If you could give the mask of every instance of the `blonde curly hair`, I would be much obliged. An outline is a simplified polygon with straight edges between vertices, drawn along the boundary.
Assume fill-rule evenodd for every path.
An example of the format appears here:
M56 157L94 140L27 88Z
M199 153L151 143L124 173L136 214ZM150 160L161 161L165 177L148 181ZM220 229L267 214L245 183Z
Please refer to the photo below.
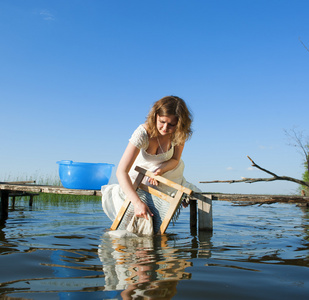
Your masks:
M192 124L192 115L187 106L184 100L176 96L167 96L155 102L150 111L147 117L146 121L148 134L152 137L150 138L157 137L159 133L156 124L157 116L165 116L172 115L176 116L178 120L174 134L173 132L172 141L177 145L183 145L192 135L191 122Z

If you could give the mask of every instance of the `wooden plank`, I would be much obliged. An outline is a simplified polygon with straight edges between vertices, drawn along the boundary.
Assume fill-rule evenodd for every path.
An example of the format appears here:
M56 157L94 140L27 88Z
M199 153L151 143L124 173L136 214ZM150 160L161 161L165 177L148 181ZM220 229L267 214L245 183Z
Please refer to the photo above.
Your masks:
M0 188L1 190L16 191L32 192L39 193L41 190L40 186L35 185L17 184L4 183L0 183Z
M171 203L169 208L160 227L160 233L163 234L167 228L172 218L178 207L179 203L181 200L183 193L183 191L179 190L178 190L174 198L174 201Z
M118 227L129 205L131 201L130 202L129 198L126 198L113 223L110 229L112 230L116 230ZM142 181L144 177L144 174L140 173L139 173L133 184L133 189L135 189L135 191Z
M128 208L131 201L130 202L129 198L126 198L126 199L120 209L110 229L112 230L116 230L118 227L127 209Z
M193 191L188 188L176 183L161 176L154 176L153 173L137 166L136 166L135 170L149 177L153 178L166 185L175 189L175 190L179 190L189 195L193 192Z
M21 192L22 191L18 192L19 191L15 192L11 192L9 193L9 197L22 197L31 196L29 195L35 196L39 195L39 193L35 193Z
M101 196L102 195L100 190L87 190L71 189L67 189L63 187L55 186L42 185L28 184L16 184L0 182L0 190L17 191L25 192L42 193L62 194L79 195Z
M174 201L174 198L168 195L163 193L156 189L152 188L152 187L141 183L139 186L139 188L143 190L160 198L170 203Z
M7 183L14 184L28 184L32 183L32 184L36 182L37 181L11 181Z
M168 180L161 176L154 176L153 173L139 167L136 167L135 170L139 173L137 178L134 183L134 189L141 188L147 192L156 196L170 203L170 205L164 219L161 224L160 228L159 233L163 234L168 226L179 204L184 193L192 194L192 190L184 187L169 180ZM142 179L146 176L157 179L160 182L162 182L167 185L176 189L178 189L174 198L160 191L142 183ZM130 199L126 199L120 210L117 215L111 227L111 230L116 230L118 227L130 203Z

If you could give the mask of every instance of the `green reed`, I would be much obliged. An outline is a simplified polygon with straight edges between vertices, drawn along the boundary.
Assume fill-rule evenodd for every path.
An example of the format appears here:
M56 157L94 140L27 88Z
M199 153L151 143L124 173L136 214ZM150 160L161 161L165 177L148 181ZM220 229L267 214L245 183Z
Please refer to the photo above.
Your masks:
M63 194L59 194L39 193L39 195L34 196L33 201L33 205L37 205L52 204L56 206L71 205L80 205L81 203L90 202L97 203L102 199L97 196L77 195ZM0 181L7 182L29 181L33 181L36 185L62 186L60 179L58 175L48 176L44 176L37 174L33 175L26 175L11 177L13 176L6 176L6 178ZM15 201L16 205L22 204L23 202L28 203L29 201L29 196L16 196Z

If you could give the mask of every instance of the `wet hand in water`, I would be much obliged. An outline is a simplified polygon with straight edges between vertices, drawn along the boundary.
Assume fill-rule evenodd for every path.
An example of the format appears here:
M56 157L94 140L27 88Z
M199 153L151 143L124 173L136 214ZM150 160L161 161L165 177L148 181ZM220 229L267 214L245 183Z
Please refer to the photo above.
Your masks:
M148 220L148 216L147 215L153 216L152 212L150 210L146 204L141 201L137 204L134 207L134 212L137 217L139 217L144 218Z

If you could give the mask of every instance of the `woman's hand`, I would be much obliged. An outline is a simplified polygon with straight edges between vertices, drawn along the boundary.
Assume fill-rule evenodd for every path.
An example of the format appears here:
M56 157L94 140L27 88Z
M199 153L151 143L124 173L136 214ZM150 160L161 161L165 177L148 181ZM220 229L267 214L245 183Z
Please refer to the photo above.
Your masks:
M154 216L153 215L149 208L144 202L140 201L134 205L134 212L137 217L146 218L144 219L148 220L148 213L150 216Z
M158 182L156 179L152 178L150 178L149 176L148 181L151 185L158 186L159 183ZM159 175L162 175L163 174L162 169L159 168L157 169L152 173L156 176Z

